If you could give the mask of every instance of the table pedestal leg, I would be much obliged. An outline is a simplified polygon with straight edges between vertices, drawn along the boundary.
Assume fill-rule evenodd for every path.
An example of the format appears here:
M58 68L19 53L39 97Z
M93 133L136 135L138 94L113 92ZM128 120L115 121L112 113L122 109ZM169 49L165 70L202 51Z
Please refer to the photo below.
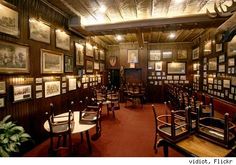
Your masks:
M89 153L93 152L92 151L91 142L90 143L90 138L88 130L86 132L86 136L87 142Z

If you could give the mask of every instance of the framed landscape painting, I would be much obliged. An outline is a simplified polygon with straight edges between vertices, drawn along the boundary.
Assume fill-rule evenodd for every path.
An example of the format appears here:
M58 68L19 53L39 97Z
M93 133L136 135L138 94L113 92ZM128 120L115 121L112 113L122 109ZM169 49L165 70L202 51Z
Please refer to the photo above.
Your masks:
M32 98L32 86L30 85L14 85L13 88L13 102L17 102L30 99Z
M171 51L173 50L163 50L162 54L162 58L165 59L172 59L173 52Z
M47 74L58 73L63 73L64 65L63 60L64 62L63 53L53 51L49 50L41 49L41 73Z
M211 58L210 60L209 58L208 70L212 71L216 71L217 69L217 58Z
M178 50L177 53L177 59L182 60L187 59L187 50L183 49L184 50Z
M75 47L76 59L76 66L83 66L84 64L84 45L77 43L75 43Z
M63 31L62 31L58 29L55 31L56 35L56 47L59 48L66 50L70 50L70 36Z
M186 63L182 62L184 63L178 62L170 62L172 63L167 63L167 70L168 74L185 74L186 72Z
M150 50L149 55L149 60L161 60L161 50Z
M94 51L93 53L93 48L91 44L87 42L86 43L86 56L94 57L94 53L93 55Z
M19 45L6 42L0 41L0 73L29 73L29 48L26 46Z
M19 37L19 16L18 12L6 6L1 3L0 4L0 32L14 36Z
M29 18L29 23L30 35L30 39L33 39L34 40L43 42L51 44L50 43L51 30L50 26L47 25L41 21L39 21L35 19L31 18L30 20Z

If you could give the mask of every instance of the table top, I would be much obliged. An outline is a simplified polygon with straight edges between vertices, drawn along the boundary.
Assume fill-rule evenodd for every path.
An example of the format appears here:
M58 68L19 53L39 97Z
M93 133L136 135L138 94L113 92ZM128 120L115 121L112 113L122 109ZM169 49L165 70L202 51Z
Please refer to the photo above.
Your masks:
M78 111L74 111L74 121L75 123L74 128L72 132L72 134L83 132L88 130L96 126L96 124L80 124L79 122L79 118L80 112ZM51 132L50 131L48 120L46 120L44 124L44 128L47 132ZM65 113L57 115L58 116L68 115L68 112Z

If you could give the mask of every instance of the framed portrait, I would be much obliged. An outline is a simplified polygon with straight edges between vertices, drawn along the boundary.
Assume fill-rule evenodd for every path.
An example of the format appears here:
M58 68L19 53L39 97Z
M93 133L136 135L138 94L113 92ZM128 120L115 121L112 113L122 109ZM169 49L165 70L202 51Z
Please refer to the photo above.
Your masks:
M99 70L99 62L94 62L94 70Z
M59 95L61 94L61 82L59 81L47 81L49 82L45 82L45 87L44 85L45 89L45 98L46 98Z
M162 71L162 62L156 62L155 65L155 71Z
M16 102L27 100L32 98L32 86L30 85L14 85L13 88L13 100L14 104Z
M219 56L219 61L218 59L219 63L221 63L225 62L225 55L223 54Z
M72 72L73 72L73 65L74 63L73 56L71 56L65 55L64 58L64 66L65 70L64 68L65 73Z
M128 50L128 63L138 63L139 62L138 59L138 50Z
M76 61L76 66L83 66L84 64L84 45L77 43L75 43L75 47Z
M216 57L214 58L209 59L209 63L208 68L209 71L216 71L217 69L217 58Z
M149 60L148 65L148 70L151 70L155 68L155 62L150 62Z
M222 51L222 43L220 44L216 44L216 52L218 52Z
M6 82L4 81L0 81L0 94L5 94L6 92Z
M187 50L183 49L184 50L179 49L177 52L177 59L182 60L187 59Z
M232 40L229 42L228 43L227 47L228 46L227 52L228 54L228 56L232 56L236 55L236 36L234 36Z
M162 58L165 59L172 59L172 50L163 50L162 53Z
M9 43L1 41L0 42L0 73L29 73L29 48L26 46L24 46L16 44Z
M93 51L93 47L90 43L86 42L86 56L94 57Z
M56 47L59 48L66 50L70 50L70 36L63 31L62 31L58 29L55 30L56 38Z
M205 42L204 47L204 55L208 55L212 53L212 44L211 40L209 40Z
M6 107L5 106L5 99L4 98L0 98L0 108Z
M230 80L223 80L223 87L226 88L230 88Z
M19 29L19 16L18 12L12 9L1 3L0 4L0 32L14 36L19 37L20 32Z
M41 73L48 74L59 73L63 73L64 66L64 62L63 53L53 51L49 50L41 49Z
M155 60L161 60L161 50L150 50L149 53L149 60L152 60L150 61Z
M101 49L99 52L99 56L100 60L105 60L105 54L104 50Z
M69 86L68 90L71 91L72 90L76 90L77 83L76 78L71 78L67 81L69 82Z
M235 59L233 58L229 58L228 61L228 66L235 66Z
M167 73L170 74L185 74L186 72L186 63L182 62L170 62L172 63L167 63Z
M192 60L199 59L199 47L198 47L194 49L193 48L192 55Z
M93 61L91 61L87 60L86 63L86 73L93 73L94 66L93 65Z
M29 32L30 30L29 38L34 40L50 44L51 29L50 26L41 21L39 21L33 18L30 18L29 21Z
M100 63L100 72L103 72L105 69L105 64L104 63Z

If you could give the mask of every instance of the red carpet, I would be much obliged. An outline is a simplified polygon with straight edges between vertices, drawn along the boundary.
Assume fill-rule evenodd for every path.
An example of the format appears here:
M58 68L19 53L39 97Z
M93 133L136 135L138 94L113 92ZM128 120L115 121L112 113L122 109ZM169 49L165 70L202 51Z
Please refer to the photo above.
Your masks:
M156 155L154 152L153 147L155 129L154 124L154 119L151 104L147 104L143 106L143 108L139 106L135 108L125 108L123 103L121 105L121 109L115 111L116 118L114 119L110 111L110 116L107 115L106 108L103 108L102 119L102 134L100 138L96 141L91 141L93 150L91 154L88 153L86 139L84 133L84 139L82 143L81 142L80 134L73 134L72 138L73 140L73 156L80 157L90 156L88 157L163 157L163 151L161 147ZM49 140L47 140L39 145L29 152L24 155L26 157L47 157L48 155ZM180 154L170 149L169 156L181 156ZM158 112L163 113L164 106L158 103ZM91 130L90 135L94 134L95 130Z

